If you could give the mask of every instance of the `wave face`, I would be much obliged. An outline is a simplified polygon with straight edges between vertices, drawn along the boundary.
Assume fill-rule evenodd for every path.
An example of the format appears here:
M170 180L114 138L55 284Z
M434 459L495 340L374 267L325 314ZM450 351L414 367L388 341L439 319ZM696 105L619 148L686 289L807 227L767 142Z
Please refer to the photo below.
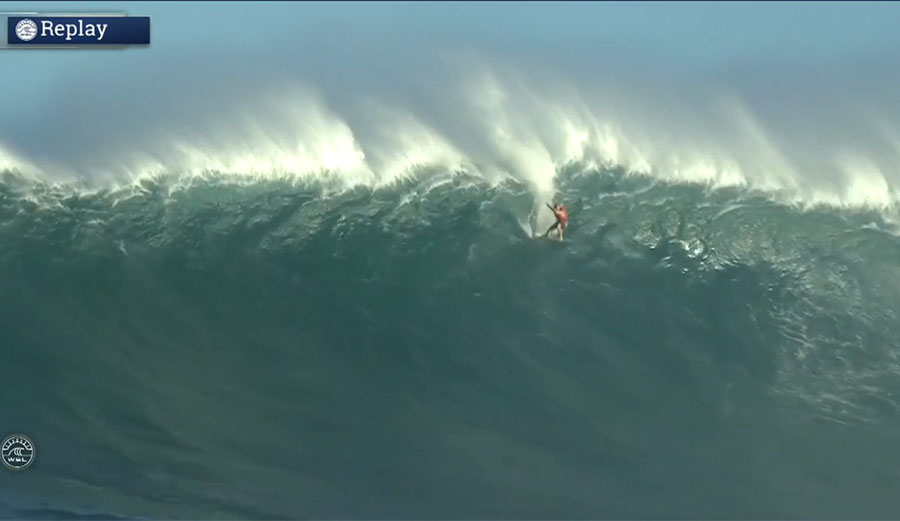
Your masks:
M36 442L37 462L24 473L3 473L0 513L16 517L108 516L294 518L890 518L899 508L896 440L900 437L899 243L896 227L875 211L830 208L798 209L743 188L713 189L573 165L560 171L555 182L573 217L566 243L529 239L528 234L548 217L528 185L511 180L490 184L481 178L439 171L381 188L363 187L334 192L318 184L219 177L147 179L129 188L81 191L6 174L0 186L0 331L4 348L3 424L24 431Z

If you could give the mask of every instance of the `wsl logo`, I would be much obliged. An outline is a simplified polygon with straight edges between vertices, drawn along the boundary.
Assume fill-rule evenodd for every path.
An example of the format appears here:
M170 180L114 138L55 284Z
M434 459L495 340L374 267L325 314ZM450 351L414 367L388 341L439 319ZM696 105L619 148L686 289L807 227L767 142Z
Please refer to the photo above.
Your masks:
M15 29L15 35L22 41L27 42L33 40L37 34L37 25L32 19L23 19L16 24Z
M15 434L7 437L0 446L0 455L5 466L10 469L15 470L22 470L30 466L33 461L35 453L34 446L30 439L22 435Z

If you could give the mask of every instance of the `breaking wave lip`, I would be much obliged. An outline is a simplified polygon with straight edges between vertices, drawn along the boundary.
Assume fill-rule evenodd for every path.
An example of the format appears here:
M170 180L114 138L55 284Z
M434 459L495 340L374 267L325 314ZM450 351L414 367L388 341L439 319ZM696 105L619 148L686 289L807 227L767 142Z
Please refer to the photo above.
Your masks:
M804 212L824 208L854 213L876 211L879 217L876 228L893 235L900 235L900 215L896 203L872 204L865 200L853 204L830 197L807 200L791 190L753 186L746 183L718 184L707 181L661 178L650 173L630 170L623 166L608 163L599 165L593 161L573 161L554 168L553 185L544 191L538 190L529 182L510 174L486 176L473 165L457 164L448 167L431 163L412 164L404 168L400 174L375 182L370 170L365 178L344 175L341 171L326 170L301 174L283 170L267 171L233 172L229 170L205 169L176 173L164 171L147 172L123 181L106 180L99 182L86 179L50 180L31 171L27 174L17 167L0 169L0 186L10 193L44 207L56 206L63 197L99 195L112 196L113 207L125 200L154 192L171 197L176 193L207 185L260 186L268 185L307 189L325 198L361 188L369 190L408 191L407 198L425 196L432 190L451 182L463 180L471 185L498 186L506 185L519 187L529 193L534 202L526 220L538 215L537 227L549 225L540 210L545 202L560 198L581 199L583 195L569 186L563 186L566 178L586 178L611 175L620 179L632 181L626 192L601 194L600 198L623 196L631 197L658 186L694 186L708 191L711 197L715 192L744 194L742 198L757 197ZM735 201L735 208L743 204Z
M243 180L292 180L327 184L337 190L358 186L387 187L431 170L462 172L496 182L511 178L528 185L537 198L550 199L558 189L558 171L574 163L593 169L619 167L627 172L672 182L724 187L742 186L769 192L794 204L894 209L900 201L900 173L895 167L900 141L890 114L869 121L864 129L838 131L835 121L817 150L804 131L780 127L738 90L705 88L702 95L683 96L643 85L632 95L623 77L589 85L521 71L480 60L458 59L440 88L400 94L398 99L360 92L337 100L315 83L276 75L266 86L247 89L198 74L193 80L212 89L210 99L197 98L173 85L157 93L146 84L135 87L126 101L115 98L90 117L105 122L73 142L51 143L47 152L12 150L13 140L0 137L0 167L50 179L105 184L125 184L159 176L206 177L212 175ZM76 93L52 102L62 107L75 105ZM133 97L145 98L148 107L134 108ZM84 119L79 108L67 117Z

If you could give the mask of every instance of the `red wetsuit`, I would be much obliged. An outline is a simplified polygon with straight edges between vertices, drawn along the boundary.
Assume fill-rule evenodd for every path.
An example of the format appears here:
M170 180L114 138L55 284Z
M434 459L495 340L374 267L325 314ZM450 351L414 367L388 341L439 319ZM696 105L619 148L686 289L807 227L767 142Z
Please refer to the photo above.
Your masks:
M558 216L560 221L563 226L567 226L569 218L568 217L568 212L566 207L565 206L561 206L558 211Z

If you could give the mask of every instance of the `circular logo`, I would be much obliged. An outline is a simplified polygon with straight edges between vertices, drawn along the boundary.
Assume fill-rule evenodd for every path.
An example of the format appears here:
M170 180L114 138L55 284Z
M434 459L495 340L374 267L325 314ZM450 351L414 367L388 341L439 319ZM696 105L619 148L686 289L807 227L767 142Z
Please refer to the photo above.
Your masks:
M28 467L33 461L35 452L33 443L26 437L22 435L11 435L6 438L0 447L2 450L2 462L9 468L13 470L22 470Z
M15 35L22 41L29 41L35 38L37 34L37 24L33 21L29 19L23 19L18 22L15 27Z

